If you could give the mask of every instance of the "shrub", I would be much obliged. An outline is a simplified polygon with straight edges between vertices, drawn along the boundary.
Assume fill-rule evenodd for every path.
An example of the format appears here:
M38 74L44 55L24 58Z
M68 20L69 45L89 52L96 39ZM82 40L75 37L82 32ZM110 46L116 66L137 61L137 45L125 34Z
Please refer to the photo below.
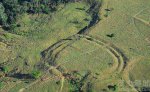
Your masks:
M111 34L107 34L106 36L111 38L115 36L113 33Z
M7 66L3 66L2 69L3 72L6 73L10 70L9 69Z
M35 79L39 78L41 76L41 72L39 71L32 71L31 76Z

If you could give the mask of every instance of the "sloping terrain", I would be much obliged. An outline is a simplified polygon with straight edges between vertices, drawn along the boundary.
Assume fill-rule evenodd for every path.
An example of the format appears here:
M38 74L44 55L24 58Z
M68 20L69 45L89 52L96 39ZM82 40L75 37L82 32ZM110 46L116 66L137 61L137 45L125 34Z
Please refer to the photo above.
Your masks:
M150 76L149 70L150 60L150 1L148 0L97 0L98 3L95 3L91 6L79 0L79 2L73 3L69 3L63 8L57 11L53 14L47 15L43 14L35 15L26 14L19 17L17 21L21 26L17 28L11 32L7 32L2 29L0 31L0 70L1 68L0 77L0 92L150 92Z

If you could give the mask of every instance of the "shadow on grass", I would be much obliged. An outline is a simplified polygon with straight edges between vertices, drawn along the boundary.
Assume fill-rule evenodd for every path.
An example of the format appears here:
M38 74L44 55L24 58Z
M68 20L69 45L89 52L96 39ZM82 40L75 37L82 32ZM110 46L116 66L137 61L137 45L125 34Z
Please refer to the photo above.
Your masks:
M15 78L20 79L34 79L30 74L26 74L16 73L12 75L9 75L7 76Z

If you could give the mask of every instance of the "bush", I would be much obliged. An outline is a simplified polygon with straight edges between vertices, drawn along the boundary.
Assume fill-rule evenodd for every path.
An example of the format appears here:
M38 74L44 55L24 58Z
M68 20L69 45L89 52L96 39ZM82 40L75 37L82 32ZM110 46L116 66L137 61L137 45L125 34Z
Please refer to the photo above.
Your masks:
M5 67L2 67L2 71L5 73L6 73L10 70L9 69L7 66L3 66Z
M107 34L106 36L111 38L115 36L113 33L111 34Z
M41 72L39 71L32 71L31 76L35 79L39 78L41 76Z

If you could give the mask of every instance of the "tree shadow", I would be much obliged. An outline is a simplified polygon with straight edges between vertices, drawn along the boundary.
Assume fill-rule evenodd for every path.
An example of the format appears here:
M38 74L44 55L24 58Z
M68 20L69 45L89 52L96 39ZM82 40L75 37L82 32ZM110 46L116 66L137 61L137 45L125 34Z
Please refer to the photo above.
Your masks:
M7 76L19 79L35 79L29 74L24 74L20 73L16 73L14 74L9 76L9 75Z

